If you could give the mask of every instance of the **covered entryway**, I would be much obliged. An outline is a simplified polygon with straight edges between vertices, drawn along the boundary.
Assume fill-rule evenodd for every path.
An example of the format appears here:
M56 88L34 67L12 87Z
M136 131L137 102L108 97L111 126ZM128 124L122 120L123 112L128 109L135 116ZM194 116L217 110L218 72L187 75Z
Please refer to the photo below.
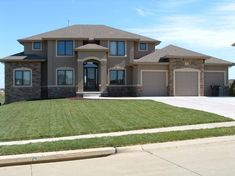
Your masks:
M199 96L200 94L200 89L199 82L200 84L199 77L199 70L194 70L188 69L190 70L185 70L181 69L183 70L175 70L174 75L174 95L177 96Z
M167 77L167 71L158 71L142 70L141 73L142 82L143 90L143 96L166 96L167 94L167 88L168 84Z
M212 91L211 86L219 86L224 87L225 83L225 71L206 71L204 72L205 80L204 78L205 90L204 88L205 92L205 96L212 96Z
M99 83L98 78L99 78L98 63L96 62L91 61L87 62L84 62L84 69L83 67L84 73L83 75L84 79L83 77L84 83L84 90L87 91L98 91L98 81Z

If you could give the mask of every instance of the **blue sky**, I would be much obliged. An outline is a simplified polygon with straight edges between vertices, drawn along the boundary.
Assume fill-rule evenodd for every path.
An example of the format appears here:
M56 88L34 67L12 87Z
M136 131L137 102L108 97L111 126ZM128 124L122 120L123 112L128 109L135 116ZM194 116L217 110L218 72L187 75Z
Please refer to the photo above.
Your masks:
M155 38L162 41L158 48L164 47L169 44L173 44L220 58L235 62L235 48L230 45L235 42L235 1L227 0L222 0L218 1L212 0L208 1L202 0L166 0L162 1L158 0L120 0L116 1L106 0L43 0L38 1L26 0L2 0L0 3L0 16L1 28L0 37L1 41L0 46L0 58L22 51L23 47L17 42L17 39L59 28L67 26L67 21L70 20L70 24L103 24ZM4 66L0 63L0 87L4 87ZM230 69L229 77L235 80L235 68Z

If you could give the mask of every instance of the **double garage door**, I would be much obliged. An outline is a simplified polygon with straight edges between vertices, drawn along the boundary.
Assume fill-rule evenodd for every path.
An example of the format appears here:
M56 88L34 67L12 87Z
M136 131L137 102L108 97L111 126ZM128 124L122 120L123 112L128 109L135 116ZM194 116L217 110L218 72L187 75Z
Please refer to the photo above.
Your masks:
M143 71L141 72L142 76L143 94L143 96L166 96L167 94L167 71Z
M143 96L166 96L168 95L167 91L168 83L167 79L168 79L167 71L142 71L142 78L143 92ZM175 85L174 83L175 88L174 95L177 96L196 96L200 95L198 90L199 88L198 84L199 84L198 78L199 80L199 76L197 71L189 71L191 72L185 71L177 71L176 70L174 79Z

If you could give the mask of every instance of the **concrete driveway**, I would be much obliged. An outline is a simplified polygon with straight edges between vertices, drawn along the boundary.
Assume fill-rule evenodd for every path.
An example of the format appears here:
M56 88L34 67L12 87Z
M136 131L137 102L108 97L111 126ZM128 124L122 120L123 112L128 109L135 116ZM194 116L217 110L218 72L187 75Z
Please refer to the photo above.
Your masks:
M120 153L106 157L80 160L50 163L5 167L0 168L0 175L3 176L68 176L135 176L157 176L155 175L164 176L195 176L199 175L216 176L234 176L235 170L234 164L235 162L235 136L231 136L227 137L223 137L203 139L157 144L153 144L138 146L131 147L131 149L125 149Z
M157 101L171 105L179 107L189 108L204 111L213 113L217 114L234 119L235 121L235 97L188 97L190 96L184 97L174 97L169 96L165 97L89 97L92 99L106 99L127 100L152 100Z
M150 99L164 103L175 106L180 107L189 108L203 111L210 112L235 119L235 97L148 97L148 99Z

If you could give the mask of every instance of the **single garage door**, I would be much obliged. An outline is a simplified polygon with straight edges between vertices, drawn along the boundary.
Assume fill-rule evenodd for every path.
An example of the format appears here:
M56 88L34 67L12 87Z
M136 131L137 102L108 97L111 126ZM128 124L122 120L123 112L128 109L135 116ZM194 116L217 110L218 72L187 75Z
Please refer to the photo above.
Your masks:
M161 72L147 71L143 71L142 74L143 93L143 96L166 96L167 94L167 73L165 72Z
M204 81L205 87L204 89L205 93L204 91L205 96L211 96L212 94L211 86L218 85L223 87L224 86L225 78L225 72L206 72L206 70L204 74L205 78Z
M175 96L198 96L198 82L199 77L198 76L198 72L194 71L187 72L185 71L176 71L175 74Z

